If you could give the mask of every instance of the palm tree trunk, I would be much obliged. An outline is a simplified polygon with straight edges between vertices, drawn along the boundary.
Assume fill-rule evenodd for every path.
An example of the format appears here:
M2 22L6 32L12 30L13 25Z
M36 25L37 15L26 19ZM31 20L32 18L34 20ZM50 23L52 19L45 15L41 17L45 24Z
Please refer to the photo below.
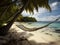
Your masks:
M22 8L16 13L14 14L15 16L7 25L0 28L0 35L2 36L6 35L12 25L19 15L20 14L22 13L24 9L27 5L29 2L29 0L25 3L27 4L24 4Z

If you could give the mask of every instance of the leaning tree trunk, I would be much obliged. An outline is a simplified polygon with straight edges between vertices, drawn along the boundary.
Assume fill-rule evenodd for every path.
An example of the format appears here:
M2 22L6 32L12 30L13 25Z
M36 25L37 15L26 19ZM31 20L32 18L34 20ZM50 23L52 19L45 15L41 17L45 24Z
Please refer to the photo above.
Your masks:
M24 9L27 5L29 2L29 0L26 2L27 3L23 5L23 6L18 12L14 14L15 16L14 17L7 25L0 28L0 36L2 36L6 35L12 25L19 15L20 14L22 13Z

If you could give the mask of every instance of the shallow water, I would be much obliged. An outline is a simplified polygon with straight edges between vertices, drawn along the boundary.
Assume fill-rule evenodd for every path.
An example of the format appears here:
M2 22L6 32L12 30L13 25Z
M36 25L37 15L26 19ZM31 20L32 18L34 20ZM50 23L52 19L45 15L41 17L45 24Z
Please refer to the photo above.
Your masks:
M21 24L28 25L29 28L29 26L36 27L40 27L45 25L49 23L47 22L28 22L24 23L24 22ZM53 23L48 26L49 28L60 29L60 22L57 22Z

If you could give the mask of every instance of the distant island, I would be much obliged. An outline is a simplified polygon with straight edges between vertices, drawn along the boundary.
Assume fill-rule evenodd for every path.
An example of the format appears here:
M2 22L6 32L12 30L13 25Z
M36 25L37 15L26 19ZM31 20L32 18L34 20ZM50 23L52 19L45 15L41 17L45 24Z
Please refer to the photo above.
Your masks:
M25 16L27 17L20 16L20 18L19 18L15 21L22 22L37 22L37 20L33 17L29 17Z

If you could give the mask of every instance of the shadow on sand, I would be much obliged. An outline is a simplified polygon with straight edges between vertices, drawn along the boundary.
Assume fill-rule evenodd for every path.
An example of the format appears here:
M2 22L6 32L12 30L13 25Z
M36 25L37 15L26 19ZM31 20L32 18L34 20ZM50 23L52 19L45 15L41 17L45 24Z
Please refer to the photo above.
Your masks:
M0 45L60 45L60 41L50 42L46 43L42 42L37 42L33 40L28 40L27 38L31 37L32 35L33 37L33 34L29 34L26 36L26 38L23 36L27 34L26 32L23 32L19 34L16 34L18 33L13 31L12 35L11 33L10 36L7 36L8 40L7 38L8 41L6 43L2 44L0 42ZM5 38L6 37L1 38L4 40ZM20 39L19 36L22 36Z
M4 45L60 45L60 43L58 41L54 42L44 43L40 43L36 42L33 40L32 40L28 42L26 40L24 41L20 41L16 42L14 39L14 41Z
M54 42L44 43L39 43L32 40L30 41L31 45L60 45L59 41Z

